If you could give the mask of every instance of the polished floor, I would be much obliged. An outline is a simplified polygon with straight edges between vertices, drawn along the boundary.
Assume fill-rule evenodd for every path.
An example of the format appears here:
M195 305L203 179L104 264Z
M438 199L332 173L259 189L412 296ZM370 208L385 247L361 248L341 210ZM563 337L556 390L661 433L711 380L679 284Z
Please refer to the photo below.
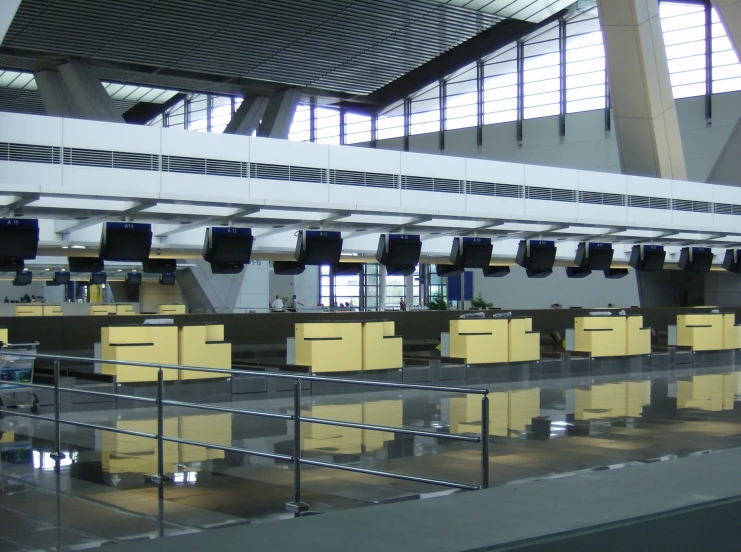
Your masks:
M287 462L183 444L164 443L164 463L171 482L162 486L164 501L150 478L157 470L157 447L152 439L65 425L61 428L64 458L58 470L52 457L53 423L7 415L0 422L0 550L73 550L136 539L203 531L232 524L265 522L293 517L284 507L293 497L293 471ZM581 470L606 468L633 462L648 462L712 450L741 447L741 373L734 365L688 369L682 366L623 373L618 370L503 381L493 373L491 382L475 384L490 389L490 486L523 480L553 477ZM475 485L481 480L479 444L303 423L301 439L304 457L331 463ZM334 393L302 392L302 414L312 417L446 433L475 434L481 431L480 396L422 391L374 390L350 385ZM293 432L290 421L169 406L165 412L165 434L183 439L279 454L292 454ZM302 467L302 498L314 513L462 492L442 487L320 467ZM156 413L150 405L116 410L93 403L82 409L69 406L62 410L63 419L92 423L134 432L153 433L156 429ZM255 411L291 413L292 397L288 394L274 398L245 394L229 403L212 403Z

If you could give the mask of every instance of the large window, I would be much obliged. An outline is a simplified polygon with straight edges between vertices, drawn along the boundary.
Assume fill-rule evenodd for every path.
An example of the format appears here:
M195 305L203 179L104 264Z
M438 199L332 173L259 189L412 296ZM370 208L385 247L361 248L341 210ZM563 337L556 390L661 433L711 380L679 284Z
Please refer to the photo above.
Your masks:
M417 134L436 132L440 130L440 86L438 82L416 94L411 100L410 119L410 134L414 135Z
M477 69L476 64L470 64L450 77L446 82L445 115L445 129L449 130L477 126Z
M288 139L295 141L310 141L311 123L311 109L309 105L298 105L294 114L291 127L289 133Z
M376 128L376 139L382 139L401 137L404 135L404 109L403 102L397 102L383 112L377 117Z
M517 46L513 45L489 58L484 62L483 102L484 124L491 124L512 121L516 121L518 117L518 85L519 78L517 70L518 66L517 59Z
M566 49L565 53L566 67L566 112L570 113L600 109L604 109L606 105L606 64L602 33L600 29L596 8L580 14L567 22L566 29Z

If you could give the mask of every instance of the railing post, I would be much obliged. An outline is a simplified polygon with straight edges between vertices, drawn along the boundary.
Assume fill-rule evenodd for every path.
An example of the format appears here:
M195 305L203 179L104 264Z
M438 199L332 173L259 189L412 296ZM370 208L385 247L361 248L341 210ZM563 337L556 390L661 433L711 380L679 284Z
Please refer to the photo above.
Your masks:
M481 413L482 417L481 434L481 489L487 489L489 486L489 403L488 394L484 394L482 398Z
M301 382L298 378L294 383L294 402L293 429L294 433L293 456L294 478L294 497L293 501L286 504L286 510L293 512L298 516L302 512L308 510L308 504L301 502L301 413Z
M64 459L65 455L61 451L61 440L60 417L60 404L61 400L60 383L60 363L59 359L55 359L53 364L54 378L54 452L49 456L56 461L58 466L58 461Z
M170 478L164 472L164 443L163 439L164 431L164 407L163 403L164 397L164 382L163 369L159 368L158 372L157 399L156 397L157 411L157 473L152 477L152 481L159 484L168 482Z

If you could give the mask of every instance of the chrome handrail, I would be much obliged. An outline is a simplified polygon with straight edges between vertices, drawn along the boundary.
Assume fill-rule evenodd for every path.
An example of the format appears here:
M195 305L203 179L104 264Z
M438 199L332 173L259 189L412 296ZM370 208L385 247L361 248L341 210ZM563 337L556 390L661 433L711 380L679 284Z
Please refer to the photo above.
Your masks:
M123 434L157 440L157 473L152 478L158 485L160 499L164 499L163 484L169 481L164 469L164 442L185 444L290 462L294 465L294 500L286 504L287 509L297 514L308 509L308 505L301 501L301 464L335 469L466 490L488 489L489 481L489 408L488 389L372 381L297 374L285 374L236 368L222 369L187 366L36 353L23 353L28 357L54 360L54 386L32 383L13 384L35 389L46 389L54 391L54 417L28 414L1 407L0 412L28 418L55 422L55 452L51 455L58 463L65 457L61 450L61 424ZM331 463L301 457L300 435L302 422L309 423L465 442L481 443L481 477L479 485L474 485ZM443 393L482 395L482 416L481 433L475 436L444 433L318 418L301 415L301 381L312 381L336 384L359 385L407 390L433 391ZM289 420L293 422L293 455L278 454L201 442L164 435L164 406L194 408L243 415ZM231 376L240 375L293 380L293 414L281 414L164 399L164 371L168 369L222 374ZM155 404L157 408L157 433L144 433L62 418L60 412L61 392L86 394ZM62 362L101 363L157 369L157 398L151 398L61 387L60 368Z

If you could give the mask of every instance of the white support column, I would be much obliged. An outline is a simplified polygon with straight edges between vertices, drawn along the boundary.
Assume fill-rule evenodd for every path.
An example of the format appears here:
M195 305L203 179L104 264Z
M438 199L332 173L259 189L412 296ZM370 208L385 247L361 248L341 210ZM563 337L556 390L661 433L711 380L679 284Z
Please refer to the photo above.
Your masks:
M239 135L250 136L257 130L262 119L269 101L266 97L251 97L245 99L236 111L224 131L224 134L235 134Z
M0 0L0 43L2 43L20 5L21 0Z
M405 301L407 305L407 309L411 309L411 307L414 303L414 274L405 277Z
M76 118L80 117L80 110L70 90L66 85L59 72L46 70L37 72L33 74L47 115L59 117Z
M261 137L287 139L290 129L295 111L301 96L300 90L292 88L278 93L271 97L266 108L260 124L257 131L257 136Z
M65 83L71 92L83 115L86 119L103 121L124 123L124 119L115 106L112 100L89 65L77 60L61 65L58 69Z
M686 169L675 103L673 98L659 14L658 2L654 0L597 0L599 17L604 39L610 87L610 95L616 127L618 146L622 173L627 174L686 180Z
M381 311L385 310L386 306L386 284L387 270L384 265L378 264L378 276L379 280L378 288L379 292L378 303L378 310Z
M729 137L729 138L709 174L706 182L718 184L741 185L741 157L739 153L741 149L741 116ZM741 60L741 0L711 0L726 31L729 39L737 55Z

